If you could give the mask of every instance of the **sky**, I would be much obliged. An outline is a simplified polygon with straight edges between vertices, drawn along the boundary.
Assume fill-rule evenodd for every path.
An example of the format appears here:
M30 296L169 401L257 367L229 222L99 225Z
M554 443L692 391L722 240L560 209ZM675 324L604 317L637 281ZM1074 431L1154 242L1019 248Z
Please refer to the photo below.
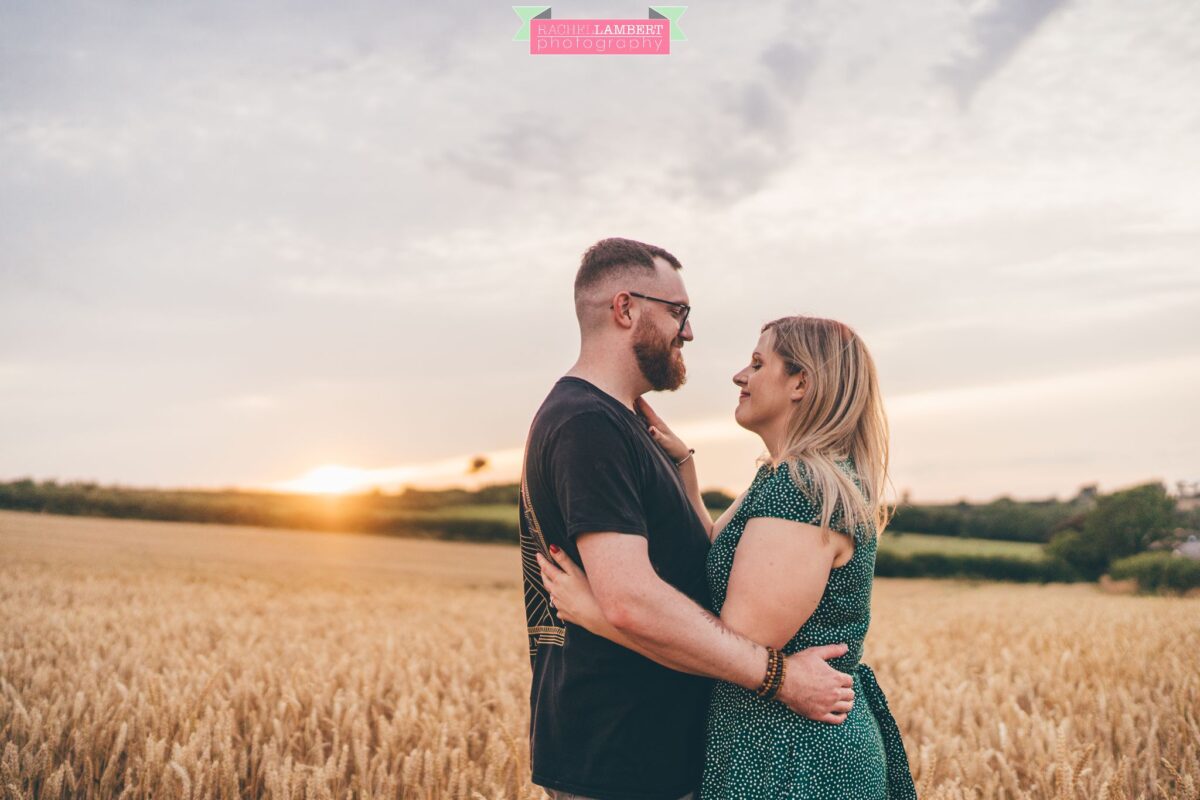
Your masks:
M917 501L1070 496L1087 483L1107 491L1147 480L1200 480L1200 4L1154 0L703 3L689 6L679 23L686 36L665 56L530 56L511 6L498 3L6 3L0 6L0 480L28 477L138 486L311 490L490 483L516 480L525 433L538 405L578 352L570 289L582 252L597 239L617 235L663 245L683 262L696 340L684 348L690 378L679 392L653 396L655 407L696 451L702 485L740 491L753 475L762 442L733 423L733 374L747 362L762 322L793 313L839 318L860 332L876 359L892 432L892 485ZM552 5L554 18L646 18L646 5L610 0ZM473 455L490 466L467 476Z

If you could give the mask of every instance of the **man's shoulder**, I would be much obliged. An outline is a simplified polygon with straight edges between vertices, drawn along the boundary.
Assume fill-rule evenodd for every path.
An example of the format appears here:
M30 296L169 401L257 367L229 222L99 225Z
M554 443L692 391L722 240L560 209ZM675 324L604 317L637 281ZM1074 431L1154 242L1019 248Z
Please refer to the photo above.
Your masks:
M585 386L575 381L560 380L550 391L535 416L531 430L531 437L550 437L567 428L593 429L598 433L608 432L617 433L622 432L621 420L609 403Z

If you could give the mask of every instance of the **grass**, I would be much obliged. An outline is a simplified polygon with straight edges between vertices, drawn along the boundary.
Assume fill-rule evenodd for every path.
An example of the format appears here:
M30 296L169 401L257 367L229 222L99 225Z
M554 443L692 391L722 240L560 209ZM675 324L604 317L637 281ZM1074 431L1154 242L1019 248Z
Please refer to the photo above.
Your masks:
M6 798L383 798L542 799L542 792L530 784L527 740L529 676L517 547L361 535L0 512L0 785ZM1200 775L1199 599L1109 596L1088 585L1027 585L878 579L864 661L873 665L899 724L923 800L1196 799Z
M1036 561L1046 558L1042 544L1034 543L938 536L913 533L898 533L886 531L880 541L880 548L904 555L916 553L934 552L952 555L1006 556Z
M482 504L478 505L468 505L450 506L424 511L415 511L404 513L402 517L417 520L439 521L446 520L474 520L507 523L511 523L514 527L514 532L518 522L518 507L508 504Z
M955 555L1004 556L1039 562L1046 557L1042 544L1022 542L940 536L915 533L899 533L887 531L881 541L881 548L903 555L933 552ZM516 508L508 504L450 506L434 510L406 513L403 518L419 522L423 521L433 523L457 520L483 521L510 524L516 527L518 519ZM710 510L714 518L720 515L718 510Z

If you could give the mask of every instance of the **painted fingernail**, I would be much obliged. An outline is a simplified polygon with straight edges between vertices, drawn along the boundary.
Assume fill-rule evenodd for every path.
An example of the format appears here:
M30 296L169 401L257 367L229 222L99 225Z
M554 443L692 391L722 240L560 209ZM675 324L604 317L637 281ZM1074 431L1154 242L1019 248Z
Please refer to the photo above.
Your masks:
M555 554L559 552L561 550L555 545L551 544L550 547L550 551Z

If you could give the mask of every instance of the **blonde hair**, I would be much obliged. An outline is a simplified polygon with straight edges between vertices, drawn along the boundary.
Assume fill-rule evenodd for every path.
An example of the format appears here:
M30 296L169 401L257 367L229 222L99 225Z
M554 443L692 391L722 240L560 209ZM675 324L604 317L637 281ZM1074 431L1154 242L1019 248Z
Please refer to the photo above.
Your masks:
M766 323L761 331L773 331L773 349L782 359L789 374L806 373L806 393L791 409L779 458L787 462L797 485L813 500L821 499L821 528L830 528L839 522L852 536L862 525L881 534L890 520L891 510L881 497L888 478L889 444L888 424L879 389L875 365L864 343L851 328L835 320L793 315ZM837 460L851 459L857 475L837 465Z

